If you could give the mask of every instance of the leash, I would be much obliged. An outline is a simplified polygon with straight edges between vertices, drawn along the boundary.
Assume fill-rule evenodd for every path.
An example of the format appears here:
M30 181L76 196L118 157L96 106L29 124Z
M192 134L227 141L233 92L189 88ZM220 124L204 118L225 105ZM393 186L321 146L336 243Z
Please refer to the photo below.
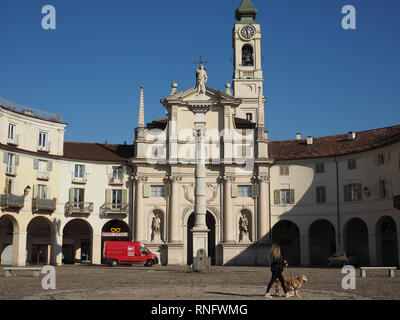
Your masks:
M287 262L287 266L286 264L288 271L289 269L290 283L293 288L293 281L292 283L293 279L291 274L291 270L288 263Z

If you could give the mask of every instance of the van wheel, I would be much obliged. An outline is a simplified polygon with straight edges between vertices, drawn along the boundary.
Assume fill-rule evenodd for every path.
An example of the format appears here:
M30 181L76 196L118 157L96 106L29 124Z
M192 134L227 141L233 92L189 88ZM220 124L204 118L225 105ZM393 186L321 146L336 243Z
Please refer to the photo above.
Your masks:
M151 267L153 265L153 261L151 260L147 260L145 264L146 267Z
M116 260L112 260L110 264L111 268L112 267L118 266L118 261Z

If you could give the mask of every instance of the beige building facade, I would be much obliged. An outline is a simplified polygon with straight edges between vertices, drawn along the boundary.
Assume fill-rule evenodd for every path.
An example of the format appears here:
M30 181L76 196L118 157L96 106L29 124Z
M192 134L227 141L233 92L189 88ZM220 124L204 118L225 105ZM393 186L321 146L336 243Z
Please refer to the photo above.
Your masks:
M142 242L157 255L162 264L191 265L193 257L193 241L192 230L194 225L196 148L194 133L195 124L202 123L205 128L204 145L206 180L206 223L209 230L207 250L214 265L267 265L269 248L272 242L280 243L284 255L291 265L324 265L328 256L337 251L344 250L358 256L363 265L399 265L400 247L400 215L398 199L400 192L400 125L391 127L328 137L302 139L300 135L289 141L270 141L265 128L263 78L261 59L261 26L256 21L257 11L249 0L244 0L236 12L237 23L233 27L234 70L232 83L227 83L223 92L208 87L199 91L198 78L194 87L180 91L177 83L173 83L170 96L160 100L168 118L146 123L143 86L138 110L139 120L133 145L94 144L64 141L65 124L59 115L41 112L3 100L0 104L0 214L0 263L4 265L49 264L56 265L75 263L101 264L104 240L133 240ZM154 228L154 218L160 218L159 231Z

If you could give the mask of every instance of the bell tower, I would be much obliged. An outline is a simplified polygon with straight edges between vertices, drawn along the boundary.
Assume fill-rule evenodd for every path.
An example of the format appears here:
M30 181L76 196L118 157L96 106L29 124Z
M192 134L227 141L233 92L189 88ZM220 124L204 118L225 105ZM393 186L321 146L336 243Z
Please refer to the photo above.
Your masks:
M233 30L234 69L233 80L234 97L244 99L240 108L242 113L237 116L244 118L250 117L253 122L258 122L257 116L258 112L260 89L262 97L263 89L263 77L262 66L261 43L261 29L260 24L254 21L256 19L258 11L254 6L250 0L242 0L240 7L236 10L235 17L238 22L235 23Z

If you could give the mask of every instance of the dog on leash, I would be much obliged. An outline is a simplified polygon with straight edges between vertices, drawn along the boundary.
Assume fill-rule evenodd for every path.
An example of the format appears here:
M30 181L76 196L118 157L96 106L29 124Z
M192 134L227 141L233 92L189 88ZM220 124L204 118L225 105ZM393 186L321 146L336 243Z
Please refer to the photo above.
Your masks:
M300 276L288 278L284 278L285 286L288 292L294 293L295 297L300 297L298 293L298 291L301 287L303 284L303 282L307 282L308 280L306 276L302 275ZM280 296L280 291L283 290L283 289L279 280L280 279L277 279L274 285L275 287L277 297L278 296Z

